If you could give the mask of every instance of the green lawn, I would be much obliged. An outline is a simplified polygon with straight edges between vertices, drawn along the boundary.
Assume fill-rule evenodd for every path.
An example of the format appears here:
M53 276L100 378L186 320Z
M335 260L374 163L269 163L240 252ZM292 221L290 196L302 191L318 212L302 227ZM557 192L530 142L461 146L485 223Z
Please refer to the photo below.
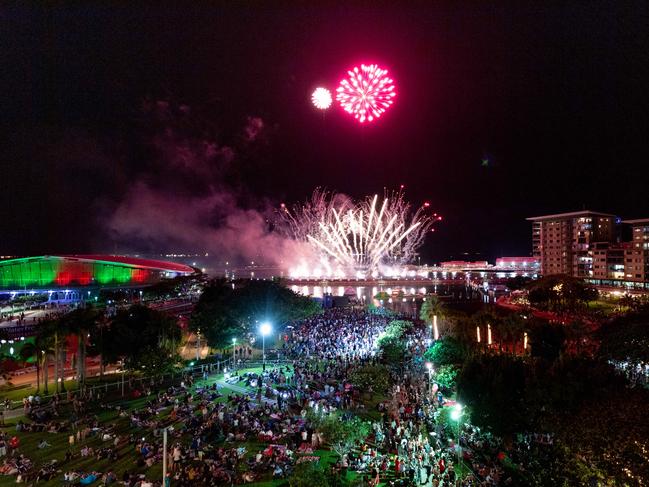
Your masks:
M134 473L145 473L149 479L159 478L162 474L162 464L155 464L151 467L136 468L134 445L130 445L126 440L132 433L140 437L151 437L150 432L131 427L129 417L119 417L115 410L101 410L96 413L101 426L112 425L116 434L126 439L117 450L118 459L114 462L107 459L99 460L95 457L81 458L79 452L83 444L93 448L112 447L112 442L103 442L99 437L91 437L71 447L75 457L68 463L60 466L61 471L52 481L38 483L39 485L48 486L60 485L62 476L65 471L76 470L84 472L97 471L103 473L112 470L120 479L125 470ZM36 433L27 432L15 433L16 420L10 420L3 429L11 436L18 436L20 440L20 450L33 460L37 466L53 460L60 464L64 461L66 453L70 447L68 440L70 432L56 434L40 432ZM120 404L129 411L140 408L145 404L147 398L123 400L116 395L113 405ZM254 455L267 445L254 442L246 442L247 454ZM224 395L216 400L219 402L226 401L230 395L238 392L227 386L222 386L219 390ZM206 381L198 380L194 386L208 385L223 379L223 373L216 376L212 376ZM0 476L0 487L15 485L15 476ZM250 372L261 373L261 367L239 370L240 375ZM260 482L255 485L274 486L283 482L270 480L266 482ZM38 445L43 438L52 446L44 449L38 449ZM171 406L158 417L165 419L171 411ZM326 457L332 452L320 451L316 455ZM61 418L68 418L69 409L61 412ZM190 437L181 437L184 444L189 443ZM244 381L239 381L235 386L244 387ZM24 396L24 391L20 397Z
M158 463L149 468L145 467L138 468L135 463L136 456L134 448L126 439L132 434L151 438L152 433L131 427L128 416L120 418L115 410L100 410L95 413L101 425L112 425L116 434L125 439L117 451L118 459L114 462L107 459L99 460L95 457L81 458L79 452L83 444L95 448L113 446L112 442L103 442L99 437L92 437L71 447L75 456L69 463L60 465L60 470L53 480L37 484L45 487L61 485L63 473L67 471L76 470L84 473L94 471L103 473L112 470L120 480L124 472L143 473L152 481L162 477L162 465ZM69 448L68 439L70 433L51 434L47 433L15 433L14 425L17 421L11 420L5 429L10 436L17 435L21 440L20 450L33 460L37 466L52 460L62 463ZM368 420L376 420L379 416L375 406L386 397L375 393L362 398L367 410L359 415ZM116 392L111 403L115 405L120 404L128 411L143 407L148 398L129 399L123 400ZM257 482L248 485L262 487L277 487L287 484L286 480L273 480L269 473ZM235 445L246 447L246 457L251 457L268 445L254 441L248 441ZM338 456L330 450L316 450L312 455L319 456L323 465L334 464ZM245 385L244 381L239 381L231 387L224 386L219 389L224 396L216 400L222 402ZM211 377L206 381L200 380L195 383L195 388L223 380L223 374ZM15 476L0 476L0 487L15 485ZM261 373L261 366L239 370L240 375L250 372ZM44 438L53 446L38 450L37 445ZM158 417L164 420L171 411L171 406ZM359 475L354 472L348 472L347 477L350 481ZM180 438L184 444L188 444L192 439L185 435ZM61 413L61 418L68 418L69 411ZM469 470L458 467L463 476ZM97 481L93 485L97 486L101 483ZM182 426L179 421L176 426Z

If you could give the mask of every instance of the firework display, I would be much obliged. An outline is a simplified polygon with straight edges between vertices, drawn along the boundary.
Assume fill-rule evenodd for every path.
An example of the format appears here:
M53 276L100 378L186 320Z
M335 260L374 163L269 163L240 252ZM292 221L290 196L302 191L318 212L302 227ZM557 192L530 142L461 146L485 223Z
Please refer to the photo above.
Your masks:
M312 94L311 99L312 103L317 109L324 110L328 109L332 103L332 96L330 91L322 87L318 87Z
M342 80L337 90L336 99L344 110L355 117L361 123L374 121L391 105L396 94L393 80L387 76L388 71L379 67L375 64L365 65L363 64L359 67L355 67L348 72L348 77Z
M380 266L409 263L415 257L417 249L423 244L426 234L441 217L428 214L429 203L425 203L415 210L405 200L401 191L386 193L381 200L378 195L356 202L339 194L316 190L310 201L290 211L285 205L280 208L284 227L291 237L299 241L308 242L319 257L319 265L325 273L343 275L357 274L368 275L379 270Z

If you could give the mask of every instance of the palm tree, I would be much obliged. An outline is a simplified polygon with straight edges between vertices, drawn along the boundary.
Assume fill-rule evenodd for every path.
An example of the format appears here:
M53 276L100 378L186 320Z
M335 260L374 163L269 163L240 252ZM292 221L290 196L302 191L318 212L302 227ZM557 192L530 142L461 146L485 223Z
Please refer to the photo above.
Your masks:
M512 355L516 354L518 340L522 338L525 331L526 324L519 314L512 314L505 318L502 324L502 329L507 340L511 345L511 351Z
M36 367L37 382L36 387L36 393L40 393L40 351L36 344L31 342L26 342L23 346L20 351L20 356L23 361L26 362L33 359Z
M481 341L488 346L488 341L489 335L488 330L491 329L492 335L492 344L493 342L493 334L496 330L499 343L499 350L502 350L502 337L503 339L502 321L501 317L489 311L480 311L473 316L473 320L476 326L479 326L481 330Z
M92 308L85 308L75 310L65 316L62 321L66 324L67 330L72 334L76 335L77 341L77 349L76 360L78 387L81 388L84 386L86 375L86 349L89 336L96 330L99 316L99 312Z
M430 294L426 296L420 311L420 318L432 327L437 325L437 320L442 319L445 315L444 305L435 294ZM439 335L439 328L436 328L435 335Z
M568 340L575 345L575 350L579 355L582 350L582 346L584 339L590 332L590 330L585 324L582 320L577 319L570 322L566 328Z
M49 356L55 356L55 353L52 347L53 341L50 336L37 336L36 341L36 346L40 352L41 368L43 371L43 383L44 387L43 390L44 394L49 394Z
M93 356L98 356L100 368L99 372L100 376L100 382L103 382L104 377L105 365L107 365L104 347L104 329L108 327L109 323L104 315L96 323L95 331L92 335L92 339L89 343L89 353Z
M454 336L463 343L472 347L476 345L477 338L476 333L476 323L470 318L461 316L454 319ZM483 343L486 339L486 333L483 329L482 339Z
M56 392L65 392L65 387L64 383L65 377L65 347L66 343L65 338L67 336L66 321L62 318L53 320L49 320L43 323L39 327L39 335L43 341L46 341L51 349L51 354L54 359L54 372L55 388Z

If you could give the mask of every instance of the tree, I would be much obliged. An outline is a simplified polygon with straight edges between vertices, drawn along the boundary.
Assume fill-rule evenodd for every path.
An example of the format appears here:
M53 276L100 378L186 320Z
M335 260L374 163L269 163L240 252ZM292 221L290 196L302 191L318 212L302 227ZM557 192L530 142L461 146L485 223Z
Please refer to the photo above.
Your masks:
M532 305L542 309L548 309L558 311L566 311L573 312L587 304L590 301L597 299L598 295L598 291L593 287L588 285L581 279L565 275L550 275L531 282L529 286L528 299Z
M297 464L288 480L289 487L328 487L331 485L328 477L318 462L307 461Z
M62 317L55 319L45 321L39 325L39 336L45 339L50 340L52 348L52 353L54 360L54 368L55 390L65 392L65 376L64 367L66 362L65 357L67 347L65 338L68 334L67 321Z
M492 344L494 340L498 343L500 351L502 349L503 333L503 319L501 315L495 313L490 310L483 310L473 315L472 319L475 325L480 327L481 331L481 342L488 345L488 331L491 327L492 335Z
M424 354L425 359L433 363L436 367L440 367L444 365L455 365L462 364L467 356L468 351L465 345L458 340L452 337L444 337L433 344Z
M342 458L346 454L359 443L365 440L370 431L370 427L368 423L355 416L346 420L338 413L332 413L321 422L319 429L323 434L326 440L331 446L333 451Z
M412 328L413 324L411 321L405 320L393 320L389 322L383 335L383 337L392 337L401 338Z
M243 325L236 319L233 307L234 295L232 284L223 279L218 279L212 281L205 286L201 296L191 316L190 329L194 331L200 331L206 337L209 347L221 348L231 343L232 338L239 336L243 333Z
M458 400L469 407L472 424L484 428L499 436L509 436L525 429L527 422L525 411L525 370L523 362L517 358L506 355L479 354L469 358L457 377Z
M53 343L53 339L49 336L36 336L35 344L40 353L40 357L43 383L43 394L49 394L49 357L54 356Z
M455 365L442 365L437 371L435 375L435 381L442 389L445 394L449 393L455 389L457 376L459 372L459 367Z
M564 349L565 341L565 330L562 325L553 324L543 321L531 327L529 337L531 349L531 356L541 358L550 361L557 360Z
M258 322L262 322L267 320L279 325L311 316L321 311L321 306L311 298L298 294L290 289L280 280L267 281L249 280L239 281L235 286L234 300L233 304L236 317L249 330Z
M458 315L453 318L453 337L460 342L467 348L472 348L477 345L476 324L471 318L465 315ZM484 337L485 330L482 330L482 336Z
M596 332L596 336L600 343L598 355L603 359L621 362L629 362L633 364L644 363L649 363L649 311L644 311L628 313L606 323Z
M541 309L548 309L550 306L550 304L556 302L558 298L556 291L548 288L539 286L531 288L528 292L528 300L530 304L534 307Z
M276 324L281 324L308 317L321 311L321 306L310 298L297 294L278 281L262 281L244 280L233 282L220 279L210 282L204 289L190 321L190 329L202 332L211 347L222 348L228 345L232 339L252 330L258 322L269 321Z
M576 319L569 322L565 328L566 334L566 338L573 347L574 345L574 349L577 354L581 354L584 342L590 334L590 330L587 325L581 319Z
M63 325L68 332L76 336L77 345L76 362L78 386L81 390L85 383L86 373L86 351L89 336L97 330L97 324L102 314L99 310L90 307L79 308L65 315L59 320L59 324Z
M518 342L523 340L523 335L527 327L526 321L518 314L514 313L505 317L500 326L499 333L501 333L506 342L510 343L510 350L512 354L516 353Z
M441 327L441 322L445 316L445 312L444 305L435 294L428 294L420 309L420 319L426 322L430 326L432 327L436 319L438 323L438 332ZM442 334L440 331L440 337Z
M386 291L379 291L374 297L375 300L387 302L389 300L390 296Z
M512 278L508 278L506 281L506 286L511 290L519 290L523 289L533 280L529 277L519 275Z
M388 335L381 338L378 343L379 352L384 362L393 366L400 365L404 362L404 358L408 355L408 349L405 341L401 336Z
M104 350L104 331L108 328L109 324L108 318L104 315L98 317L94 331L90 338L88 345L87 352L90 356L99 356L99 378L100 382L103 382L105 369L108 364Z
M24 344L20 351L20 355L21 359L25 362L34 361L36 369L36 376L37 380L36 387L36 393L40 392L40 357L41 355L40 350L35 343L28 342Z
M408 352L405 336L406 332L412 328L413 323L406 320L392 320L377 341L377 345L384 361L393 365L402 363Z
M382 394L388 391L390 378L388 369L385 365L379 364L368 364L355 367L350 374L350 380L352 384L362 391L367 391L371 389Z
M175 364L177 360L177 348L181 335L180 329L174 319L166 314L138 304L117 312L104 332L105 353L107 362L115 362L120 359L124 360L125 367L132 370L146 369L163 372Z

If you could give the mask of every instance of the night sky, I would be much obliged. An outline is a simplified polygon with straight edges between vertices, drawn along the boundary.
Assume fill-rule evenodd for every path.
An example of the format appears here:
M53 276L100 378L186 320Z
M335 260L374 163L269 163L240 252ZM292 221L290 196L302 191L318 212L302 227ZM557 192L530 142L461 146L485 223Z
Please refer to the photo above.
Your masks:
M509 8L479 2L389 7L357 6L294 8L290 3L264 2L196 8L166 8L150 3L148 7L3 8L0 12L1 96L0 179L1 254L31 254L65 252L170 250L168 241L150 236L130 240L119 230L120 207L137 208L138 188L147 187L180 207L195 194L212 195L215 188L230 195L222 207L253 208L267 215L269 207L305 200L317 185L358 197L405 185L407 198L416 204L426 201L446 218L427 242L422 260L530 255L530 227L525 217L587 208L627 217L649 217L649 4L645 2L571 2L513 2ZM399 92L394 104L378 122L363 127L336 107L323 116L309 104L310 92L320 84L333 90L348 68L363 62L377 62L389 69ZM226 215L217 213L206 225L217 228ZM182 210L173 224L182 225Z

